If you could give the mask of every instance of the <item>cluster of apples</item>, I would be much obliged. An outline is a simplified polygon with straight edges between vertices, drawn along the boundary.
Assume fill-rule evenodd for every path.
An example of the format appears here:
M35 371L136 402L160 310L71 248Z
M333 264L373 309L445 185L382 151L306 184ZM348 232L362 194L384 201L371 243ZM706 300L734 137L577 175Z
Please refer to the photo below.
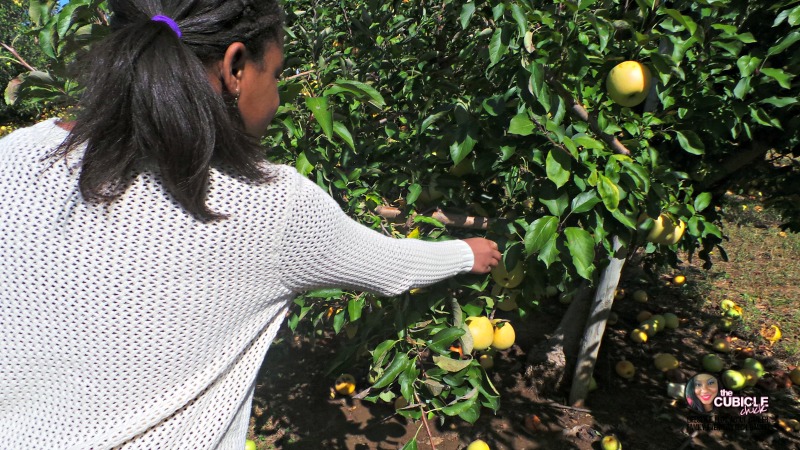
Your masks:
M505 350L511 347L514 343L516 337L514 329L508 320L498 319L492 320L485 316L471 316L466 319L468 329L473 339L473 350L485 350L491 348L498 350Z
M680 319L674 313L654 314L646 310L642 310L637 316L637 320L640 324L630 332L630 337L634 342L643 343L657 334L666 329L675 329L679 327L680 323ZM636 291L640 293L645 291Z

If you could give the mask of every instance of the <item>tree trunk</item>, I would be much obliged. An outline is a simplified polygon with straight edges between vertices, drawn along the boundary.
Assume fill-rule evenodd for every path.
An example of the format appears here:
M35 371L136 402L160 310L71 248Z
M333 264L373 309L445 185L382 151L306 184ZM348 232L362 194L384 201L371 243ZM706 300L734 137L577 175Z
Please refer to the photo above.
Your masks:
M613 249L608 266L604 269L595 292L585 332L581 343L569 398L569 404L575 407L583 407L588 391L590 379L593 373L599 349L613 302L615 293L625 261L625 255L621 253L622 245L617 235L612 237Z
M528 353L528 365L525 374L537 395L546 392L558 392L565 387L565 374L571 372L572 363L576 358L581 330L584 328L590 305L589 297L591 292L587 284L583 284L575 295L559 325L552 335L545 341L533 346Z

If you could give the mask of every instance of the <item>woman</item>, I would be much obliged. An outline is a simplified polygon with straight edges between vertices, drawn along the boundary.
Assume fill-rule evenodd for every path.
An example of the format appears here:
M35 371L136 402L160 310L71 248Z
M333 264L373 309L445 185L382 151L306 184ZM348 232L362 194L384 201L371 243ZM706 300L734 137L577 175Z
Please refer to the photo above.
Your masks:
M717 379L713 376L709 374L698 374L687 383L686 392L686 400L690 407L696 411L708 413L714 409L713 401L718 396L719 387Z
M257 143L278 108L277 79L282 63L282 11L273 0L110 0L112 34L92 51L85 68L87 89L74 125L47 121L11 134L0 142L0 348L0 448L97 449L243 449L256 374L292 300L299 293L311 289L336 286L393 295L465 272L487 273L501 258L495 243L481 238L432 243L388 238L349 219L324 191L289 167L267 164Z

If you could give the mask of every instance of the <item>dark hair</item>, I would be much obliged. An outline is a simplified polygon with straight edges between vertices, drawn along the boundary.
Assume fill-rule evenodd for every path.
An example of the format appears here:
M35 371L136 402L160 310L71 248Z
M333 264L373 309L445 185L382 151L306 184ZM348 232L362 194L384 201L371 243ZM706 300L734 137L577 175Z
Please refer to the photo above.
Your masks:
M198 219L206 221L226 218L208 209L206 203L211 163L226 166L250 181L265 182L269 180L264 163L264 153L257 138L247 135L231 94L226 92L221 95L214 91L206 73L206 66L222 59L228 46L235 42L242 42L255 62L261 62L268 46L282 43L284 15L276 0L109 0L111 33L79 59L78 66L85 91L79 103L75 125L68 137L49 157L65 156L82 143L87 145L80 167L79 183L81 194L89 201L111 203L126 191L135 175L143 170L158 170L166 188L175 200ZM182 34L180 38L166 23L150 20L154 15L166 15L177 23Z

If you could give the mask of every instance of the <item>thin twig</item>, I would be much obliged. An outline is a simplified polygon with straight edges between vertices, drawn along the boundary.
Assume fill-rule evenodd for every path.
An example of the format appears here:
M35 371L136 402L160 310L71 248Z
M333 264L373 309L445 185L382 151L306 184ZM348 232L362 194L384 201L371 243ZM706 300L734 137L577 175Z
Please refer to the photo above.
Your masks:
M18 53L14 48L4 43L0 43L0 45L10 52L18 62L30 71L36 71L36 69L24 60Z
M417 393L414 393L416 401L420 404L420 408L422 420L425 428L428 435L430 446L431 444L431 450L436 450L435 444L433 438L426 416L426 412L422 403Z
M551 401L546 403L547 405L562 409L565 409L575 411L588 413L592 413L592 411L588 409L570 406L561 404L556 402Z
M284 82L290 80L309 75L310 74L316 72L313 70L309 70L307 71L301 72L291 76L283 78Z

